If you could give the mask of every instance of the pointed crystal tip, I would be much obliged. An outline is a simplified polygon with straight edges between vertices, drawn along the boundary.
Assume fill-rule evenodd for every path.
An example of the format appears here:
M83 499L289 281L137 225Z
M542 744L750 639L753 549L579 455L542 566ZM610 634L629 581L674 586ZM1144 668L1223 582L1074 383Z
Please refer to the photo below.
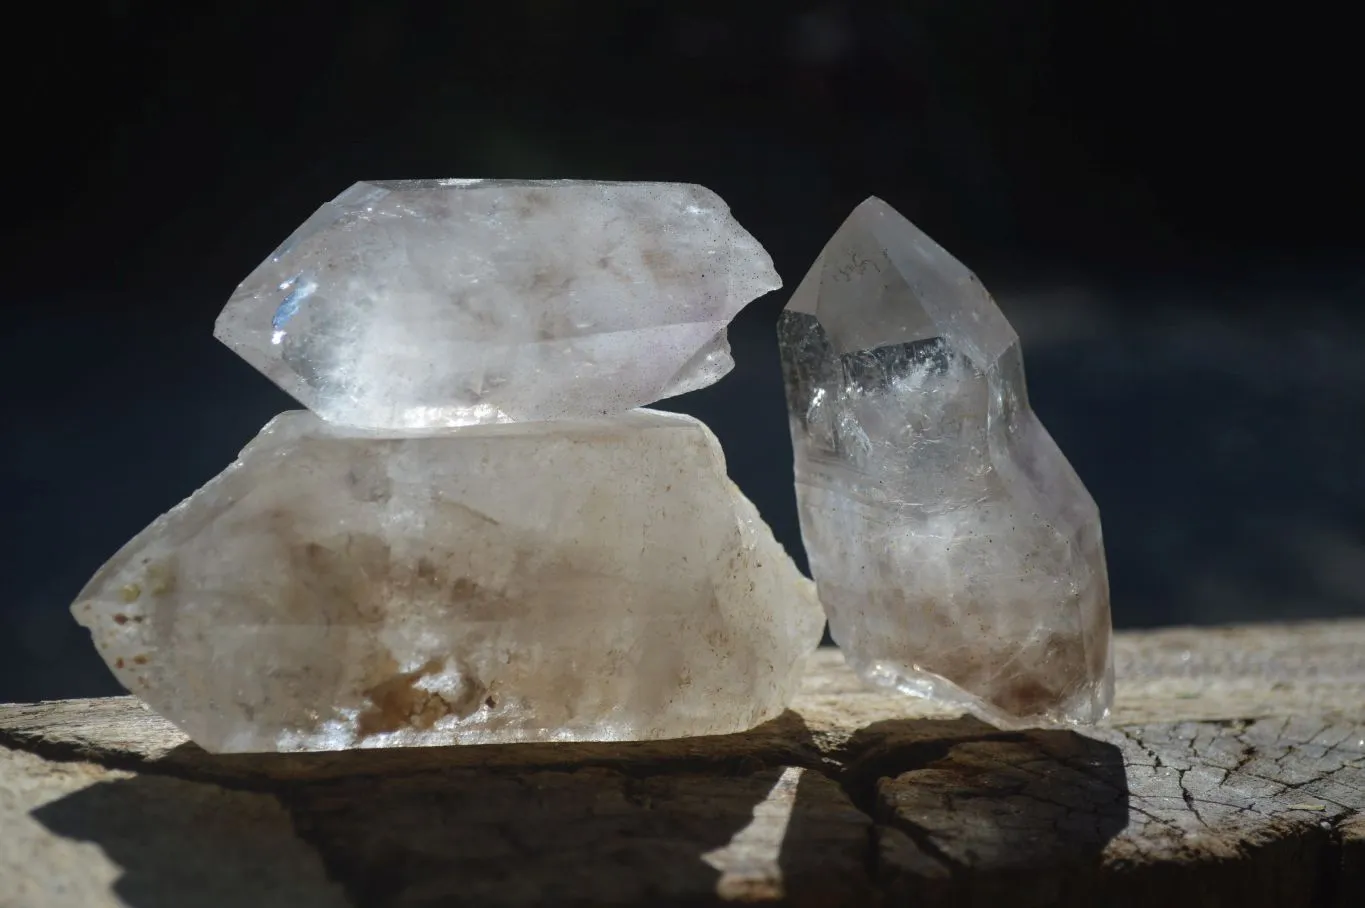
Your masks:
M942 337L984 369L1017 340L1016 334L974 273L880 198L870 197L857 207L830 240L785 308L819 318L835 347L843 353L895 343L911 343Z

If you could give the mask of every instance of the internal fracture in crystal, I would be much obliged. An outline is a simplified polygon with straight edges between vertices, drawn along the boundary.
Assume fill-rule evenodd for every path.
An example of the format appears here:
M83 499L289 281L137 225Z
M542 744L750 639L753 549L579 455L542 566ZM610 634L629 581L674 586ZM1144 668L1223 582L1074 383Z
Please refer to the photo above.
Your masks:
M427 180L358 183L316 212L240 285L218 319L215 335L308 408L330 422L377 428L414 428L588 417L614 413L712 384L732 368L726 325L748 301L782 285L765 250L735 221L721 198L703 187L685 184L566 181Z
M1098 508L1030 407L1018 337L975 275L887 204L873 197L858 207L830 240L780 316L779 333L794 450L802 535L833 636L856 671L873 684L954 702L1000 725L1059 720L1090 722L1105 716L1113 695L1108 585Z
M795 691L802 662L819 641L824 622L813 591L749 502L727 478L720 444L703 424L688 417L640 410L585 421L468 427L462 430L382 432L337 427L301 410L277 416L223 473L134 538L92 578L72 608L121 684L213 752L327 750L357 747L533 741L624 740L738 732L780 714Z

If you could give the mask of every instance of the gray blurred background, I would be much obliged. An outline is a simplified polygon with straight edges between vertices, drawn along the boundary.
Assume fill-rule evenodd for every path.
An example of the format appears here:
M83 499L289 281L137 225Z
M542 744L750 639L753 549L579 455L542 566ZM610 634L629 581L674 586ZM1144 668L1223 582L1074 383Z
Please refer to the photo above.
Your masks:
M235 285L317 206L357 179L450 176L691 180L713 187L769 249L790 290L849 210L870 193L884 197L977 271L1021 333L1035 406L1101 505L1117 624L1126 627L1365 614L1365 260L1361 254L1361 145L1353 130L1360 81L1346 27L1303 4L1271 21L1209 2L1090 3L1047 0L826 4L787 2L413 4L338 2L323 7L244 1L210 10L183 4L113 1L40 12L5 64L20 165L10 167L1 357L6 440L0 451L5 486L0 701L116 693L118 689L65 609L90 574L129 537L216 473L288 399L211 338L213 318ZM739 367L721 384L663 405L705 418L724 442L732 474L794 553L800 553L774 324L787 295L780 291L751 305L730 331Z

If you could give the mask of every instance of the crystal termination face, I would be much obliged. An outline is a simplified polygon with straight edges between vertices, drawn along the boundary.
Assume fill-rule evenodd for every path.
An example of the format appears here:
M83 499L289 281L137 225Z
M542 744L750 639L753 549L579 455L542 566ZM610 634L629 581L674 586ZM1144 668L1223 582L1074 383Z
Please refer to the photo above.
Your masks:
M723 200L703 187L688 184L545 181L426 180L358 183L316 212L240 285L217 320L215 335L292 396L329 422L373 428L416 428L593 417L618 412L712 384L734 367L725 333L728 323L748 301L782 285L764 248L734 220Z
M1004 727L1050 721L1093 722L1105 716L1113 695L1108 584L1097 506L1029 405L1018 338L976 276L886 203L873 197L858 207L830 240L781 315L779 337L795 456L796 484L803 538L833 636L856 671L873 684L952 702Z
M539 741L627 740L740 732L781 713L795 692L804 659L818 644L824 622L812 584L801 575L752 505L728 479L719 443L703 424L688 417L641 410L588 421L471 427L455 432L370 432L333 426L299 410L274 419L223 473L134 538L97 573L71 608L120 682L210 752L338 750L346 748Z

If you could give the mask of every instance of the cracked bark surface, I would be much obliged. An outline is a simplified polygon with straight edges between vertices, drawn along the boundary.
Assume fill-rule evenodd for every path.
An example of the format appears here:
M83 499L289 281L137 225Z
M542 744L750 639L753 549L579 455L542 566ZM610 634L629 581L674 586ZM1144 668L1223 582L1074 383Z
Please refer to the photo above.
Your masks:
M486 746L298 755L208 756L131 697L0 706L0 906L568 905L686 905L734 902L804 905L1028 905L1355 906L1365 899L1365 621L1121 634L1117 640L1119 695L1112 722L1098 729L1009 732L861 687L833 650L816 656L794 709L748 734L635 744Z

